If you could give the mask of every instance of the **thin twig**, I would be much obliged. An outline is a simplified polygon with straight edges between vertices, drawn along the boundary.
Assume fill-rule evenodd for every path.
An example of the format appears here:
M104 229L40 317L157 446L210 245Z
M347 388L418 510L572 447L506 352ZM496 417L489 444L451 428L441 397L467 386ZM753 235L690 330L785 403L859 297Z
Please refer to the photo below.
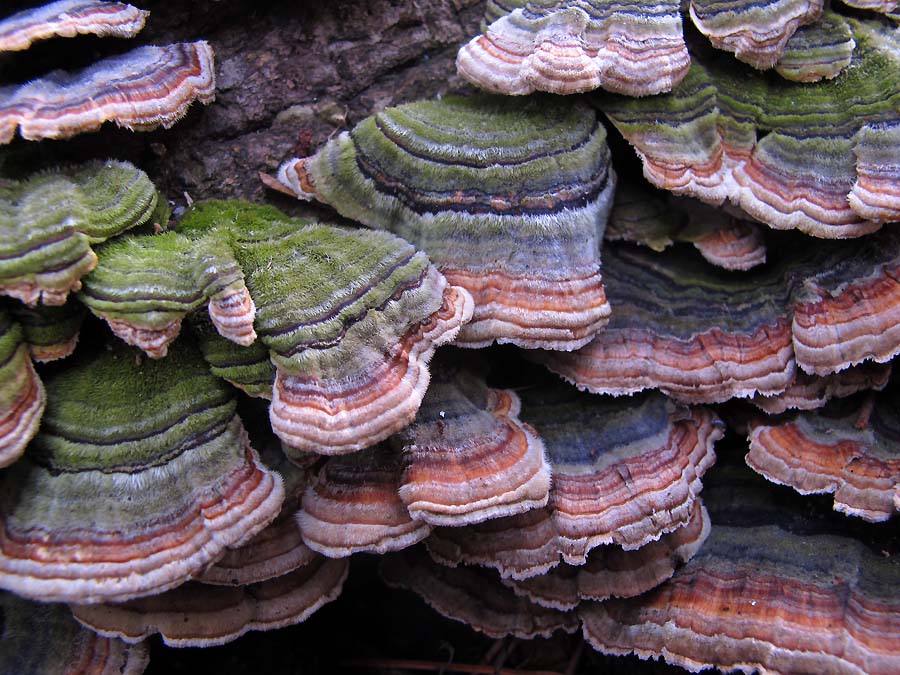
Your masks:
M570 659L565 671L565 675L575 675L582 656L584 645L584 640L579 639L575 650Z
M494 641L493 643L481 661L482 664L489 664L493 662L495 658L503 648L506 640L506 638L502 638Z
M448 664L440 662L412 660L390 659L353 659L342 662L340 666L356 668L397 669L417 670L433 672L447 672L470 673L477 675L564 675L558 671L534 670L523 670L503 668L498 669L490 665L470 664Z

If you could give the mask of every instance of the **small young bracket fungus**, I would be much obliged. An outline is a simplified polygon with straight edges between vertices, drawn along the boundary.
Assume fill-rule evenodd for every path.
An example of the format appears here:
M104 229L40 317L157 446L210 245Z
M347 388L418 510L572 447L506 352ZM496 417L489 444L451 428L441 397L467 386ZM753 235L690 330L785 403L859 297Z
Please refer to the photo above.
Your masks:
M797 535L773 525L746 527L719 525L714 514L711 534L698 553L666 583L638 598L608 600L579 607L585 638L596 649L608 654L635 654L645 659L657 656L694 672L712 666L724 671L757 671L771 674L840 672L856 675L889 675L900 671L900 566L897 556L885 557L852 539L830 535Z
M874 395L874 403L869 399L835 402L818 411L800 414L788 421L759 422L752 425L749 436L750 450L746 459L749 466L775 483L789 485L802 494L834 493L834 510L870 521L883 521L895 516L900 509L900 451L897 447L899 400L896 390Z
M149 646L145 643L129 645L120 640L102 637L78 624L67 607L59 604L35 604L9 593L0 592L0 616L4 617L0 625L0 662L3 672L12 675L141 675L149 663Z
M532 428L518 419L519 399L513 391L488 389L483 377L448 360L435 364L433 381L413 424L392 438L390 443L402 451L404 464L399 494L413 519L433 525L456 527L519 513L544 506L547 502L550 486L550 467L545 457L543 443Z
M19 458L30 440L37 432L44 409L46 400L44 388L33 366L29 353L29 347L22 328L5 309L0 308L0 467L8 466Z
M707 36L716 48L732 52L740 60L762 70L773 67L784 52L789 39L799 27L816 21L822 16L823 0L770 0L755 3L744 0L737 2L728 2L724 0L691 0L689 10L691 19L700 32Z
M124 55L105 59L78 73L70 74L55 72L27 84L0 88L0 144L10 143L17 131L27 140L60 139L95 130L108 120L131 130L149 130L161 125L168 128L184 116L192 102L211 103L215 96L215 74L212 48L204 41L192 43L180 43L161 47L151 46L140 47Z
M431 525L424 521L413 519L398 492L403 467L401 452L382 444L348 456L328 458L306 490L297 518L303 539L309 547L330 557L344 557L356 552L384 553L402 549L419 542L431 532Z
M596 393L627 394L653 387L688 403L720 402L736 397L780 394L794 382L797 365L807 373L825 376L870 359L885 363L900 351L900 267L900 236L886 232L847 243L818 242L791 258L785 257L754 274L731 275L700 265L695 257L676 249L664 256L620 246L606 246L604 272L610 297L620 310L591 344L573 353L537 352L528 355L580 387Z
M314 156L286 161L279 170L278 179L299 198L320 200L344 215L372 227L392 231L426 252L450 283L468 289L476 302L473 320L460 331L458 345L479 348L495 341L524 347L572 350L586 343L606 322L610 313L601 282L599 252L615 182L604 128L584 104L543 97L522 101L499 97L481 96L422 102L386 109L326 143Z
M524 639L549 636L560 629L571 634L578 629L578 621L574 612L566 612L544 607L516 595L501 583L493 571L463 567L451 568L435 563L419 547L389 554L382 559L380 569L382 577L389 586L411 590L421 596L427 604L444 616L467 624L474 629L496 638L511 636Z
M799 82L814 82L824 79L832 79L850 65L856 45L850 25L842 16L826 10L821 20L800 28L789 40L783 54L775 65L775 70L786 79Z
M850 66L834 79L811 84L799 84L765 76L734 65L694 63L688 76L671 94L642 100L605 95L594 100L642 157L645 175L654 185L718 205L727 199L775 229L797 229L814 236L829 238L857 237L877 230L884 223L900 219L900 198L897 187L900 164L896 159L900 130L898 117L900 40L895 30L874 22L848 20L857 46Z
M0 587L40 600L85 603L123 600L172 588L198 573L230 547L242 545L277 516L284 494L281 477L261 466L243 431L229 387L210 374L198 352L185 346L171 352L166 360L142 362L132 350L120 349L83 356L46 379L48 403L42 426L23 457L0 477Z
M694 503L690 519L687 524L636 550L626 550L618 546L606 546L592 549L583 566L561 565L543 574L525 579L504 578L503 582L512 588L515 593L543 606L565 611L574 609L584 600L605 600L612 597L633 597L649 591L668 579L698 551L710 532L709 516L698 498Z
M95 267L98 258L90 246L149 221L158 202L157 191L145 174L128 163L109 161L38 174L20 182L6 180L0 188L0 292L28 304L62 305L69 293L81 288L81 279Z
M723 434L721 423L708 410L688 410L658 394L618 400L581 394L568 386L552 385L523 393L525 403L522 415L544 439L554 476L547 508L462 529L440 528L426 542L429 552L442 563L454 565L462 562L496 567L504 578L525 579L545 572L563 561L573 565L584 565L591 550L604 544L617 544L628 550L638 549L687 524L702 486L700 478L715 460L713 445Z
M831 375L815 376L799 371L795 380L785 391L773 396L755 395L750 401L756 406L770 415L777 415L789 410L811 410L823 407L831 398L844 398L860 391L869 390L879 391L887 385L892 371L891 363L864 362Z
M766 262L766 248L760 226L754 222L739 218L695 200L684 198L665 197L652 190L632 182L619 183L604 238L609 241L631 241L660 252L679 242L690 242L709 263L726 269L747 270Z
M0 52L27 50L34 42L54 37L73 37L77 35L91 34L103 37L110 36L122 38L131 38L141 31L149 13L127 4L102 0L59 0L42 6L20 12L0 21Z
M630 96L643 96L668 91L684 77L691 63L682 32L682 21L677 0L665 0L654 3L637 0L615 3L604 0L532 0L512 4L507 15L498 17L499 3L489 3L486 14L487 29L460 50L457 59L458 73L473 83L492 92L520 95L541 91L562 95L590 91L599 87Z
M72 611L79 621L101 635L120 638L129 643L138 642L156 633L160 634L164 643L173 647L206 647L220 645L230 642L250 631L272 630L301 623L321 607L339 596L349 568L349 560L332 560L316 555L309 563L285 575L246 586L230 587L191 582L162 594L118 604L72 606Z

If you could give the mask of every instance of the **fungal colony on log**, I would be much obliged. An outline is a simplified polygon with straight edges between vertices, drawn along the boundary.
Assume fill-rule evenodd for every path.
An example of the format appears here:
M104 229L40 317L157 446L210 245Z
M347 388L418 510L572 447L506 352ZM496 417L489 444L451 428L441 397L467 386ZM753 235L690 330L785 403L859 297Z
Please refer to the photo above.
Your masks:
M284 208L208 197L175 209L143 169L117 158L51 166L58 140L114 123L128 131L171 127L195 101L213 105L216 77L213 47L203 41L136 48L83 69L0 86L0 272L0 673L142 673L154 638L170 647L208 647L300 623L341 595L361 556L374 554L387 587L412 591L439 613L498 639L575 634L603 654L660 658L689 670L879 674L900 673L900 557L894 528L900 507L900 385L890 374L900 347L900 131L900 40L893 3L850 3L854 12L815 1L615 3L602 0L487 0L482 34L459 45L457 94L385 107L300 154L303 144L268 159L260 178ZM132 38L143 28L149 12L116 1L62 0L0 19L0 52L13 64L32 43L80 35Z

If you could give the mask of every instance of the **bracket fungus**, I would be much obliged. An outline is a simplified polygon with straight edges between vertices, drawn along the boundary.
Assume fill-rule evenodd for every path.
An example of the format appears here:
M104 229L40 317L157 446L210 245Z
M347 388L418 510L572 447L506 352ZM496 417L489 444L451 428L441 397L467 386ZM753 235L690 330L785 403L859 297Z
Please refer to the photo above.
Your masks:
M22 181L5 181L0 188L0 294L8 295L28 304L62 305L70 292L81 288L82 278L97 265L97 257L91 246L149 221L158 203L157 191L144 172L127 163L108 161L41 173Z
M162 126L168 128L182 118L193 101L209 103L215 98L215 78L213 50L207 43L202 42L140 47L127 54L102 60L83 71L73 74L55 72L27 84L0 88L0 145L11 142L17 131L27 140L58 139L96 130L109 120L130 130L147 130Z
M0 615L4 619L0 623L0 670L7 675L141 675L149 663L149 646L145 643L130 645L118 639L102 637L80 625L66 606L58 604L37 604L17 597L10 593L0 592Z
M848 536L821 533L813 520L789 508L773 506L770 491L757 489L757 497L729 487L727 498L730 504L723 507L721 495L707 495L713 525L708 539L692 559L661 586L638 597L583 604L578 608L586 641L605 654L635 654L644 659L658 657L694 672L713 666L723 671L763 672L778 675L802 672L887 675L900 669L900 561Z
M93 310L111 317L119 335L160 332L158 326L175 325L175 330L163 329L163 347L177 334L182 316L210 297L210 317L218 332L236 343L252 342L257 333L264 348L221 345L206 331L200 342L219 372L247 390L262 395L271 369L264 361L266 352L275 368L274 382L269 389L271 426L292 453L344 454L373 445L412 421L428 383L428 363L436 347L453 339L472 313L472 301L466 290L449 284L424 255L399 238L384 232L353 231L287 218L275 209L238 202L208 202L194 205L174 232L115 242L104 248L98 268L85 280L84 301ZM148 277L153 294L144 293L145 284L133 284L135 275ZM196 257L171 255L171 250L204 252ZM147 352L158 357L163 349L150 343Z
M543 606L565 611L574 609L584 600L602 601L614 597L633 597L649 591L668 579L701 548L710 532L710 519L699 498L694 501L689 521L683 526L638 549L626 550L619 546L603 546L591 550L584 564L579 566L563 564L542 574L525 579L503 578L504 583L511 587L515 593Z
M190 582L161 594L117 604L72 606L73 613L80 622L102 635L119 638L130 643L138 642L158 632L167 645L177 647L208 647L227 643L250 631L271 630L300 623L324 605L339 596L348 572L348 560L333 560L316 555L308 563L287 574L256 583L232 587Z
M496 567L504 578L525 579L545 572L563 561L573 565L584 565L592 548L613 543L631 551L640 548L687 524L702 486L700 478L715 460L713 445L723 434L720 422L708 410L684 408L655 393L632 400L603 398L577 393L573 388L553 383L526 393L522 415L545 442L553 476L548 507L470 527L437 529L425 542L431 555L445 564L469 563Z
M248 444L230 389L209 373L196 351L185 345L160 361L141 362L125 348L81 356L46 379L48 405L40 430L22 458L0 475L0 587L40 600L85 603L127 599L177 586L221 556L225 549L247 541L277 516L284 494L281 477L261 466L255 451Z
M759 74L738 66L695 61L687 78L670 94L641 100L611 95L595 96L596 103L635 148L644 163L644 174L654 185L718 205L727 199L757 219L776 229L797 229L817 237L834 238L860 237L900 217L900 201L897 197L897 99L900 94L900 81L896 76L900 55L900 40L895 29L872 21L848 20L857 46L850 66L834 79L810 84L788 82Z
M645 96L669 90L684 77L691 62L682 33L682 21L677 0L666 0L654 3L631 0L616 3L605 0L532 0L508 3L507 14L499 17L500 3L489 3L485 19L492 21L483 34L464 45L457 56L457 68L461 75L478 86L496 93L523 95L538 91L567 94L590 91L599 87L630 96Z
M127 4L102 0L60 0L20 12L0 21L0 52L27 50L34 42L53 37L71 37L81 34L127 38L133 37L141 31L149 13Z
M525 347L570 350L585 344L607 321L609 309L601 282L599 252L615 182L604 130L592 112L579 102L560 102L545 96L523 102L497 97L480 96L414 103L384 110L327 142L314 156L286 161L277 172L280 182L301 199L315 199L370 227L390 230L424 250L450 283L466 288L476 301L472 321L460 331L457 345L480 348L496 341Z
M789 420L760 421L752 424L749 436L750 450L746 459L749 466L773 482L790 486L802 494L819 493L834 493L834 510L870 521L885 521L900 512L900 449L897 445L898 396L893 389L861 402L857 399L835 402L820 410L800 414Z
M535 352L529 356L580 387L594 392L622 395L653 387L688 403L720 402L736 397L779 394L794 383L798 365L805 373L828 376L869 359L885 363L900 351L900 330L897 325L900 297L896 266L900 252L900 239L893 232L887 232L846 243L819 242L793 258L785 256L755 273L732 275L702 265L685 251L674 250L664 256L623 246L606 246L603 269L610 298L621 309L590 344L573 353Z
M520 402L514 391L489 389L484 379L471 369L447 359L436 365L433 380L414 422L391 439L391 444L402 450L404 463L399 495L413 519L431 524L455 527L525 512L545 505L548 499L551 480L543 443L534 430L518 418Z
M755 222L727 213L698 201L686 198L666 198L635 182L621 182L617 189L608 225L604 236L607 241L631 241L660 252L679 242L689 242L698 250L707 262L725 269L748 270L766 262L766 246L760 226Z
M471 627L492 637L501 638L510 635L520 638L548 637L559 630L571 633L578 629L578 621L574 612L543 607L515 594L501 583L493 571L467 567L450 568L436 563L421 549L414 548L384 556L380 568L382 577L389 586L408 589L420 595L431 607L444 616L465 623Z

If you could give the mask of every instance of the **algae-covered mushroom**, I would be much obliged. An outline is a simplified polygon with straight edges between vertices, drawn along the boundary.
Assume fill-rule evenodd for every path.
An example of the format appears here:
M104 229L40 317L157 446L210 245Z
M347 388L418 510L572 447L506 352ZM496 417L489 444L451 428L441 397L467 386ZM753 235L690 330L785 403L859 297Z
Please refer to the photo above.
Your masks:
M760 226L754 222L689 198L673 198L633 181L622 181L617 188L608 226L603 237L609 241L631 241L658 251L663 251L677 242L690 242L708 262L725 269L748 270L766 262L766 247Z
M833 79L811 84L800 84L767 77L740 66L695 60L686 79L669 94L641 100L611 95L596 96L597 104L636 149L644 164L644 174L654 185L719 205L727 199L772 228L797 229L814 236L830 238L859 237L897 219L900 206L897 196L897 100L900 95L900 80L896 77L900 55L898 30L872 21L848 21L857 46L849 67Z
M83 354L46 379L48 405L41 428L22 458L0 476L0 587L43 601L92 602L127 599L177 586L218 558L227 547L241 545L277 516L284 496L281 478L261 465L235 412L236 405L229 387L210 374L197 351L186 344L161 361L145 361L126 348Z
M883 521L895 516L900 509L900 450L897 445L898 399L896 389L891 389L870 399L835 402L820 410L801 414L790 420L761 420L753 424L749 435L750 449L746 461L752 468L776 483L789 485L802 494L819 493L833 493L835 510L871 521Z
M437 529L426 542L433 556L447 564L473 563L495 567L505 577L521 579L540 574L558 565L561 559L573 565L584 565L591 550L602 545L615 544L635 550L688 523L702 486L699 480L716 459L712 444L722 436L721 424L710 411L677 405L657 393L632 399L611 399L582 394L567 386L552 383L523 392L522 419L534 427L545 443L553 477L548 507L470 527Z
M481 96L415 103L385 110L327 142L314 156L286 161L279 170L279 180L301 199L317 199L367 226L393 231L424 251L450 282L468 289L475 301L475 316L460 332L458 345L481 348L495 341L529 348L574 349L586 343L607 321L609 310L600 277L599 250L615 183L604 128L583 104L540 97L524 101Z
M9 143L18 131L23 138L31 140L68 138L78 134L96 130L109 120L131 130L149 130L159 126L170 127L185 115L189 106L195 101L210 103L215 98L215 78L213 50L207 43L202 42L140 47L124 55L105 59L80 72L73 74L56 72L24 85L0 87L0 143Z
M484 89L499 93L521 95L539 91L566 94L589 91L599 87L631 96L644 96L669 90L684 77L691 62L684 40L678 2L674 0L610 2L605 0L523 0L511 3L488 3L485 20L491 22L484 32L463 47L457 56L457 68L461 75ZM510 14L497 16L502 8Z
M59 0L48 4L13 14L0 22L0 52L26 50L34 42L57 36L64 37L87 34L125 38L134 37L143 27L149 13L127 4L102 0Z
M676 249L664 256L626 247L607 246L603 265L610 298L621 309L589 345L573 353L537 352L530 356L584 389L597 393L625 394L653 387L686 402L719 402L735 397L778 394L794 383L797 365L806 373L827 376L869 359L880 362L890 360L900 349L900 331L896 326L900 303L900 286L896 279L900 241L893 233L887 232L846 243L818 242L791 257L782 253L780 260L754 273L733 275L705 266L686 251Z
M0 188L0 293L30 304L62 305L69 293L81 288L81 279L95 267L98 259L91 246L150 221L158 204L157 191L144 172L127 163L109 161L43 172L21 181L5 181Z
M436 347L453 339L472 313L472 299L464 289L449 284L425 256L397 237L384 232L353 231L285 217L275 209L238 202L210 202L194 205L172 233L119 240L103 248L98 268L85 280L81 298L89 308L107 319L122 337L161 335L161 343L136 341L152 355L159 357L178 331L182 317L208 301L212 324L230 343L201 328L203 349L218 372L253 394L271 396L270 421L290 453L342 454L359 450L384 439L411 421L428 385L427 365ZM257 335L259 339L247 348L232 344ZM216 312L220 296L224 299L226 322Z
M44 387L32 364L32 360L48 361L66 357L74 348L83 314L77 303L72 302L60 307L26 308L13 303L0 303L0 467L8 466L18 458L37 431L46 401Z
M0 615L4 619L0 623L0 671L10 675L141 675L149 663L149 646L145 643L130 645L118 639L102 637L78 624L67 607L59 604L38 604L5 592L0 592Z

